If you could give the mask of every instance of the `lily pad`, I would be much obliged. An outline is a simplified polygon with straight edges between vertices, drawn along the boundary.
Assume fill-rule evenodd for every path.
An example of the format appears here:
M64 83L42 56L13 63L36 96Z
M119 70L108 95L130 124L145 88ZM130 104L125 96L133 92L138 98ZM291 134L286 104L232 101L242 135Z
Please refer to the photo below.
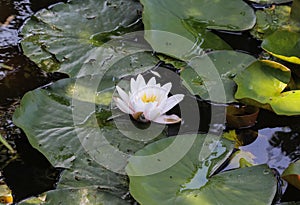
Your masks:
M51 204L72 204L77 205L75 204L82 205L80 204L91 205L99 204L104 205L127 205L131 204L111 194L102 192L100 188L94 187L85 187L87 188L73 189L59 189L51 191L44 193L42 197L35 197L27 199L17 204L22 205L28 205Z
M265 50L274 56L280 59L293 63L300 64L300 33L298 32L291 31L287 30L278 30L263 40L261 47Z
M226 98L225 102L218 102L221 103L228 103L236 101L234 98L235 88L236 87L235 83L232 79L239 73L256 60L253 56L244 53L233 51L215 51L209 53L201 58L199 58L198 66L194 68L188 67L181 72L181 76L187 88L189 88L191 93L198 95L202 98L206 100L210 100L209 92L211 89L208 85L216 83L215 79L210 77L212 70L217 70L218 76L222 81L225 92ZM208 57L211 61L206 61Z
M140 2L144 5L143 18L143 22L145 26L145 38L151 45L155 51L164 53L168 55L176 50L185 48L188 46L183 43L177 41L179 37L189 39L194 47L188 48L198 53L197 49L227 49L230 47L217 36L207 29L215 29L231 31L241 31L251 29L255 23L255 15L253 9L244 2L237 0L230 0L222 1L214 0L210 1L202 0L192 0L187 3L187 2L176 0L169 0L161 1L157 0L149 1L143 0ZM170 33L178 35L177 37L171 37L167 34Z
M108 41L114 36L123 34L132 30L136 30L133 23L138 19L138 11L142 9L140 4L135 1L121 1L111 0L113 1L95 0L83 1L77 0L73 0L67 3L61 3L54 6L49 10L44 9L33 16L25 25L22 30L23 39L21 43L24 53L40 67L46 71L59 71L64 72L72 76L75 76L84 63L90 61L94 52L94 48L99 46ZM108 49L107 57L114 55L113 51Z
M287 169L282 173L282 178L289 182L291 184L299 189L300 189L300 162L299 160L294 163L291 163Z
M239 204L257 204L262 205L271 204L276 191L276 180L271 171L268 167L264 165L230 171L212 176L210 176L217 162L222 161L228 157L228 151L232 148L233 144L228 145L228 141L218 141L215 149L211 149L210 155L203 159L199 155L204 146L210 146L214 143L213 136L206 136L212 139L203 145L205 135L198 135L192 147L183 158L179 159L175 165L161 172L149 175L143 175L137 176L136 173L142 173L141 166L146 171L148 166L141 160L130 159L129 163L126 169L130 179L130 192L139 203L144 205L169 204L191 205L198 204L209 205L222 204L226 205ZM163 150L173 142L174 138L168 138L153 143L136 153L136 156L150 156ZM179 150L173 150L166 155L159 158L163 164L174 155ZM189 135L184 135L182 136L176 136L189 140L195 136Z
M300 115L300 109L299 105L300 99L300 90L295 90L287 91L283 92L290 80L291 74L290 70L286 67L281 64L272 61L266 60L261 61L257 61L250 65L250 66L235 77L234 80L237 84L238 88L234 98L239 99L247 104L250 104L264 108L272 110L276 113L280 115Z
M57 185L58 189L77 189L73 192L80 194L83 188L93 186L97 187L91 189L92 193L97 192L110 193L120 198L128 192L127 178L124 176L125 172L124 170L128 157L137 150L143 147L152 140L153 131L157 126L161 132L164 130L164 126L158 125L152 125L152 129L143 130L143 136L140 136L141 140L135 135L135 139L124 136L121 128L132 126L132 123L129 118L120 119L118 126L114 123L117 121L109 119L112 115L110 105L115 86L120 77L126 75L148 69L153 59L149 62L145 61L144 67L140 65L137 68L134 63L127 66L127 59L123 59L112 66L112 70L100 71L101 74L89 75L85 77L65 79L58 81L47 87L29 92L24 96L21 102L21 106L15 111L13 119L15 124L24 130L32 146L42 153L51 163L55 167L65 168ZM140 55L152 58L146 52ZM162 132L157 139L166 135ZM115 66L123 68L115 70Z
M286 28L286 29L290 28L293 24L290 24L290 17L291 7L289 6L274 6L276 7L266 8L262 10L258 10L254 13L256 13L257 21L255 27L251 30L251 34L258 39L262 39L266 37L279 29Z

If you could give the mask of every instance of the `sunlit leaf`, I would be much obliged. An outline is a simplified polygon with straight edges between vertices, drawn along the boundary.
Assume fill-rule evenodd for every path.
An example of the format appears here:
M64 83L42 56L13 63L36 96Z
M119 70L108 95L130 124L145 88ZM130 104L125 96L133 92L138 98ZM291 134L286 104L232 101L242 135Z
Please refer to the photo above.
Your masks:
M8 186L2 181L0 187L0 203L3 204L11 204L13 203L13 199L12 192Z
M231 159L229 163L226 168L227 170L239 168L250 167L256 165L254 161L254 160L256 157L250 152L242 150L237 150L231 157Z
M263 40L261 47L265 50L276 57L289 62L293 63L300 64L300 33L286 30L278 30Z
M245 204L249 205L256 204L262 205L271 204L276 191L276 180L269 168L265 165L246 168L226 172L209 177L212 172L212 168L218 160L224 161L228 155L228 151L233 147L226 140L217 142L212 135L208 135L206 139L204 135L199 135L195 138L192 134L179 136L187 141L195 139L192 147L183 158L177 159L177 163L167 169L148 175L141 175L150 169L149 165L143 160L131 158L126 169L130 179L130 192L139 203L145 205L156 205L160 204L171 205L210 205L221 204L225 205L240 204ZM136 156L152 156L156 153L160 153L166 150L175 140L175 138L168 138L153 143L136 153ZM179 150L174 149L158 157L155 163L161 162L165 164L169 160L173 160ZM210 154L203 158L201 154L203 149L210 147ZM204 138L207 142L203 145Z
M246 69L235 77L234 80L237 84L238 88L234 98L241 100L247 104L250 104L264 108L273 110L276 113L280 115L300 115L300 109L299 105L300 99L300 90L295 90L287 91L283 92L290 80L291 74L290 70L286 67L281 64L271 61L263 60L265 61L257 61L252 64Z
M300 189L300 161L298 160L297 162L293 163L291 163L287 169L282 173L282 178L284 179L297 188Z

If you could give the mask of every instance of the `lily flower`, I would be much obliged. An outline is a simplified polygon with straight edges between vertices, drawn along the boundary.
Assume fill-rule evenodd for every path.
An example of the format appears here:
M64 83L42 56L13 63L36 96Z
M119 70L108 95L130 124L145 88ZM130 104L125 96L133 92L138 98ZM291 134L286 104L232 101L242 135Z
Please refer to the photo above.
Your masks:
M183 100L184 94L178 94L168 97L168 95L171 89L172 85L170 82L162 86L160 84L156 84L156 80L154 76L146 83L142 75L139 74L136 79L132 78L130 84L130 90L128 94L118 86L116 86L117 91L120 97L113 98L117 106L122 112L129 114L135 119L143 122L147 122L151 121L162 124L171 124L180 122L181 118L174 114L172 115L166 115L165 113L171 109L181 101Z

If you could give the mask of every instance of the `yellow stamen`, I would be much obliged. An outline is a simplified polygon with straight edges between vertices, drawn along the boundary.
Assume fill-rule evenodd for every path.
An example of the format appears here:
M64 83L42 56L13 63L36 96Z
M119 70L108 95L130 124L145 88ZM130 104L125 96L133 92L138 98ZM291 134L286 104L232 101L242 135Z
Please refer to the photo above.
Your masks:
M145 103L155 102L157 97L158 96L153 95L147 96L145 92L144 94L141 98L141 100Z

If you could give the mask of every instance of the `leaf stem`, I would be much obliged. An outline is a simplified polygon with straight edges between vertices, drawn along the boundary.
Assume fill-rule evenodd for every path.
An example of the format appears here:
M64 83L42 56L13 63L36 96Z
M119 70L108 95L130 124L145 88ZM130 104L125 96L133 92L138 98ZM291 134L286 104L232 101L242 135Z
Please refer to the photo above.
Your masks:
M14 153L16 151L9 145L11 144L7 144L9 143L3 138L1 134L0 135L0 141L10 152Z

